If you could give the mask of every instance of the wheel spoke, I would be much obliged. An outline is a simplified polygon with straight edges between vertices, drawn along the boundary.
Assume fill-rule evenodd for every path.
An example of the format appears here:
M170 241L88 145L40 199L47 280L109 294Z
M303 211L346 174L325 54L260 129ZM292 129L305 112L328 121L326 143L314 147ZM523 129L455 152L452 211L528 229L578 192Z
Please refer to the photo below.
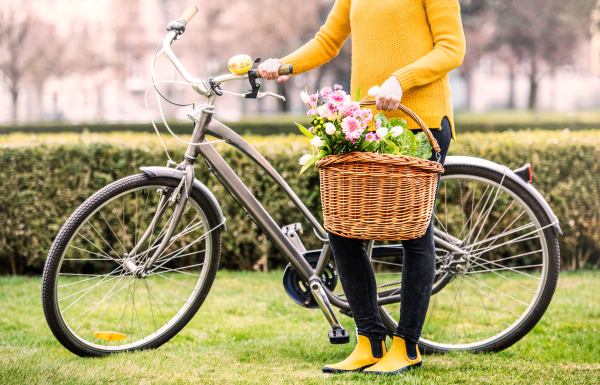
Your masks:
M529 197L524 198L519 189L505 183L502 175L492 180L475 172L473 174L458 174L449 173L442 175L438 199L433 216L436 228L448 236L447 241L455 244L467 253L462 254L436 247L436 260L434 285L435 293L429 305L423 327L422 342L426 347L442 351L451 350L487 350L507 337L507 332L519 327L529 318L542 294L543 283L548 277L547 227L553 226L536 215L536 208L527 206ZM385 258L372 261L378 281L378 291L395 294L401 287L394 286L404 267L402 260L387 262ZM399 303L382 306L382 315L396 324L400 313ZM467 267L462 273L455 274L449 269L464 260Z
M205 265L203 264L205 263L202 263L194 265L178 268L172 268L174 269L162 267L162 265L157 267L158 268L167 269L164 271L159 272L161 273L172 272L185 273L180 270L182 270ZM148 276L159 274L160 273L149 273ZM192 275L194 275L190 273L186 273ZM153 270L152 271L156 270L156 268Z
M221 227L221 223L209 231L206 226L213 213L209 211L210 207L193 199L196 194L191 194L179 219L177 232L165 243L165 237L174 220L175 208L162 203L162 196L152 192L175 187L168 185L152 184L153 180L138 175L129 178L134 185L130 190L123 189L122 184L115 190L108 187L95 195L94 201L87 201L79 210L88 210L88 216L68 234L70 241L51 258L61 258L55 271L57 279L45 281L48 289L55 293L56 316L58 323L73 340L90 350L109 352L151 347L175 326L187 322L184 317L198 302L203 300L211 283L214 271L217 267L214 241L220 239L207 235ZM142 266L163 241L167 246L145 277L138 276L129 271ZM124 253L138 244L142 235L148 233L149 237L131 262L124 266ZM107 340L97 333L103 330L123 334L123 340Z

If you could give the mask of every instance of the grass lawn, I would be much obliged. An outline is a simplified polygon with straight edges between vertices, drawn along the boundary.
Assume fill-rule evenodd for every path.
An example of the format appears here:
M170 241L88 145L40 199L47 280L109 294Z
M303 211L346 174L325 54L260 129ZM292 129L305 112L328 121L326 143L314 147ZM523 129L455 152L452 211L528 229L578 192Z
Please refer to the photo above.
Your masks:
M344 359L353 350L353 344L335 346L328 343L326 322L319 310L305 310L289 300L281 285L282 271L264 274L220 271L206 302L189 325L170 342L157 350L117 355L106 358L79 358L65 349L56 341L46 325L41 306L39 278L0 277L0 384L87 384L128 383L185 384L190 383L213 384L335 384L391 383L424 384L535 383L600 384L600 272L562 273L554 299L547 313L534 330L516 345L498 354L454 354L426 356L423 368L402 376L380 378L361 374L325 375L320 370L323 365ZM343 325L352 330L355 326L350 318L340 315Z

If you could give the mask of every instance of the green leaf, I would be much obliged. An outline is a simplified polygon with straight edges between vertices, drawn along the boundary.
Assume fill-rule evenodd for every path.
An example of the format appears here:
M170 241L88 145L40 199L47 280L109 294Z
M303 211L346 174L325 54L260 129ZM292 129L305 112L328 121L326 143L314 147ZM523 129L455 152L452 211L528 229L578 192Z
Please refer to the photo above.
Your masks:
M379 152L383 154L387 154L398 155L399 153L399 147L394 143L390 140L386 139L382 139L380 142L380 150Z
M314 136L310 131L303 126L295 122L295 123L303 134L311 139L315 137Z
M326 147L328 148L330 152L332 152L332 148L333 144L331 141L331 140L328 135L324 134L326 135L322 135L321 137L324 142L324 147Z
M300 175L322 158L328 155L330 155L330 152L325 150L321 150L318 154L312 157L302 168L300 172Z
M381 120L382 126L390 128L389 122L387 118L383 113L380 112L376 114L375 119L376 121L377 119Z
M370 152L374 151L378 149L380 145L379 141L374 141L372 142L366 142L370 144L365 148L364 148L363 152Z
M390 126L393 127L400 126L404 128L405 129L407 129L407 123L404 119L398 118L391 118L389 121Z
M360 85L359 87L358 85L357 89L355 101L358 102L360 101L361 91Z
M417 148L415 156L419 158L427 160L431 158L432 154L432 147L427 137L424 132L419 132L415 137L417 144Z
M402 137L402 143L400 151L400 154L413 157L415 156L417 148L417 142L414 135L411 130L407 130L405 129L400 137Z
M369 142L365 140L360 144L359 148L358 146L358 151L362 151L361 152L365 150L365 148L366 148L372 143L370 142Z

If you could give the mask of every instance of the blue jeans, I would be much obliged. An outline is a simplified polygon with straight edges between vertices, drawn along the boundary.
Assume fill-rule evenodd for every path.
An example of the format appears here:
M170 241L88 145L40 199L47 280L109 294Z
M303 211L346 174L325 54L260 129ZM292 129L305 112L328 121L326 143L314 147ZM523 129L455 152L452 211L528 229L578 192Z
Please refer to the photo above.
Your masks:
M384 340L388 332L381 319L377 303L377 290L374 272L363 240L342 237L329 232L329 237L340 280L357 326L358 333L366 336L373 340ZM402 241L403 251L403 261L400 318L396 333L407 341L414 344L418 343L427 312L435 273L435 248L433 236L433 219L425 233L421 238ZM444 164L451 139L451 129L449 119L445 116L442 121L440 130L431 130L441 149L441 163ZM431 160L437 160L434 151ZM422 130L413 130L415 134Z

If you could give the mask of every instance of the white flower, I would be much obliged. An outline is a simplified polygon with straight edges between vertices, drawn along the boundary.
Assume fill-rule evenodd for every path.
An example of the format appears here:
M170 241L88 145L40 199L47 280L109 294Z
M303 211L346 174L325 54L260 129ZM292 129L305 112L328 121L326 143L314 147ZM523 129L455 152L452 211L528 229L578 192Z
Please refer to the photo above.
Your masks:
M334 135L336 131L336 128L334 124L329 122L325 124L325 130L328 135Z
M302 102L306 104L310 103L309 102L309 96L306 92L302 91L300 95L301 97Z
M305 154L300 158L299 163L300 165L304 165L313 157L309 154Z
M373 87L369 89L368 94L368 95L373 97L377 96L380 91L380 87L376 85L376 86Z
M391 129L392 133L392 137L397 137L403 133L403 127L401 126L396 126Z
M380 128L376 130L376 135L381 139L383 139L388 133L388 129L385 127L380 127Z
M318 148L322 146L323 142L323 141L320 136L316 136L311 140L311 144L316 147Z

